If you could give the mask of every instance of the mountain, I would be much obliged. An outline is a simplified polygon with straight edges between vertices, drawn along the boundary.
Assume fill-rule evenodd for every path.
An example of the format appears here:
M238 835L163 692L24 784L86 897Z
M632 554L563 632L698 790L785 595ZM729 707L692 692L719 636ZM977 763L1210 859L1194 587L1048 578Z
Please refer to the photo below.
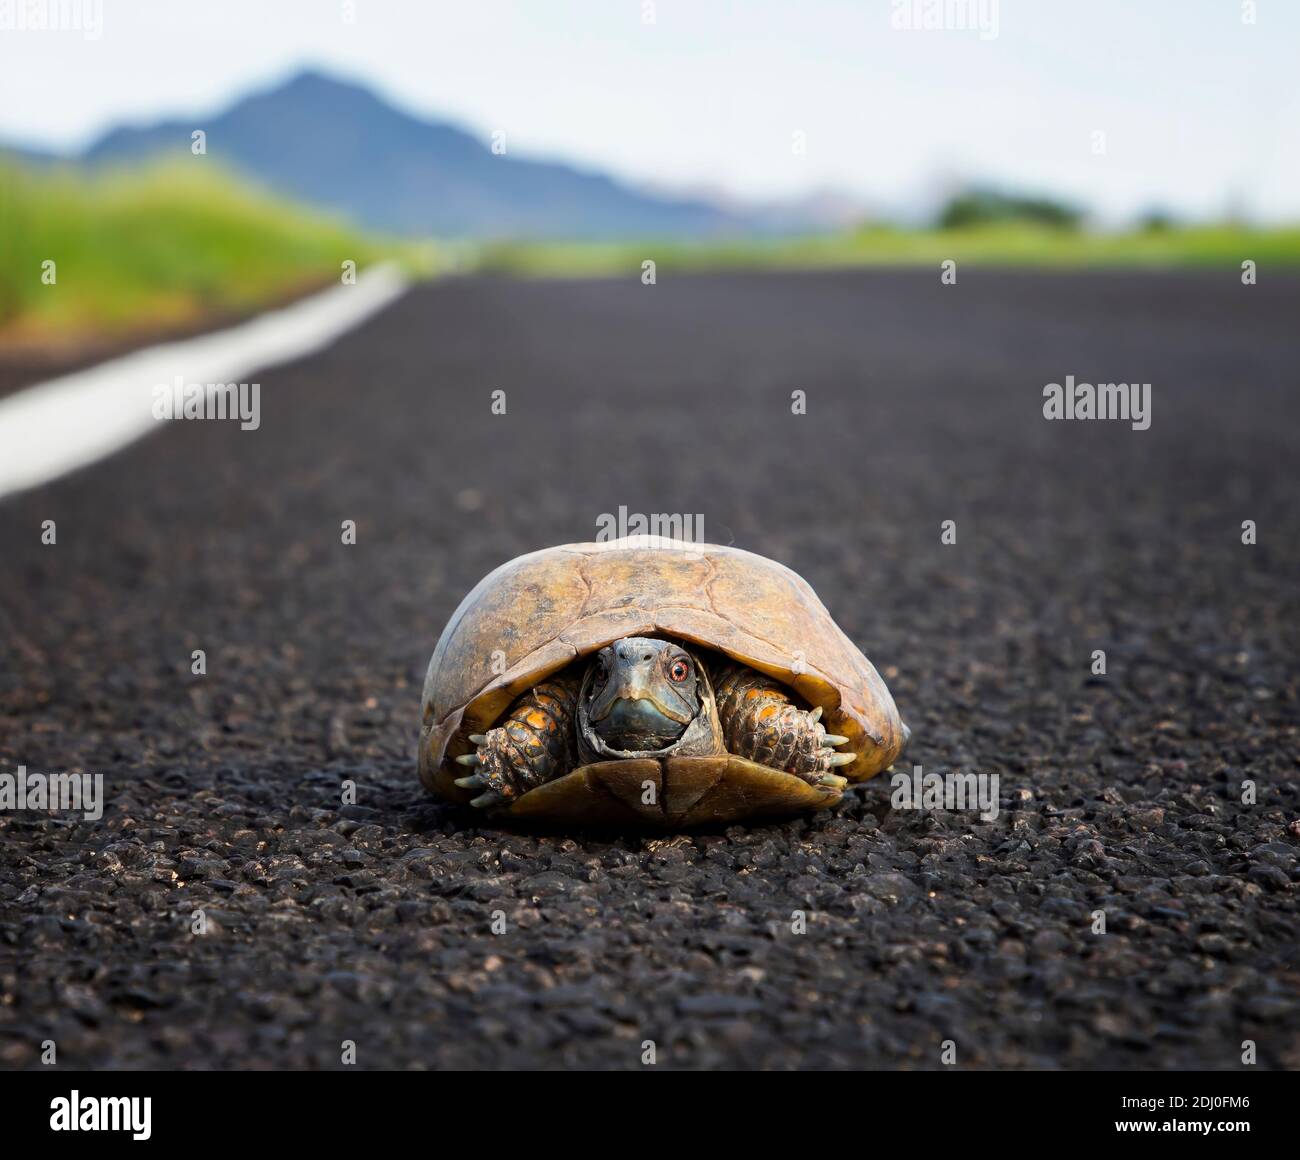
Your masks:
M754 231L778 234L784 233L837 232L852 229L882 218L881 208L878 204L831 189L820 189L804 195L766 202L741 201L727 191L711 186L700 186L677 191L679 196L701 201L742 218Z
M750 232L757 224L736 211L700 201L639 192L604 176L581 172L567 165L496 155L474 136L452 125L421 119L396 109L362 86L308 71L278 87L246 97L216 116L112 129L72 160L97 166L135 162L170 155L191 159L191 131L205 130L207 156L290 198L342 213L363 227L404 235L477 238L701 237Z

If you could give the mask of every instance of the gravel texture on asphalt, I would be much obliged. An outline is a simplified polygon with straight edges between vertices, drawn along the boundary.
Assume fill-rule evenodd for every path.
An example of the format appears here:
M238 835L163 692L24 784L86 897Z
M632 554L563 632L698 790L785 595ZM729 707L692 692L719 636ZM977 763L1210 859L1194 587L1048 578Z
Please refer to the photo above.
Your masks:
M963 271L951 287L931 271L700 277L640 282L452 280L421 287L322 355L262 374L262 428L181 422L105 463L0 504L0 769L104 774L104 818L0 811L0 1064L37 1067L45 1039L66 1067L337 1067L349 1039L360 1067L638 1067L650 1039L661 1067L938 1067L947 1041L959 1067L1238 1068L1248 1039L1262 1068L1300 1067L1297 738L1299 281L1218 274L1040 274ZM1001 775L1001 814L892 810L882 777L827 815L688 835L508 832L426 798L414 775L421 678L438 633L460 598L489 569L524 550L593 537L599 516L628 511L700 514L706 537L776 557L802 573L883 674L914 733L908 766ZM1041 390L1065 378L1152 383L1152 425L1044 421ZM41 545L41 521L56 520L57 544ZM206 650L207 675L191 675L194 649ZM1256 521L1258 544L1242 544L1242 520Z

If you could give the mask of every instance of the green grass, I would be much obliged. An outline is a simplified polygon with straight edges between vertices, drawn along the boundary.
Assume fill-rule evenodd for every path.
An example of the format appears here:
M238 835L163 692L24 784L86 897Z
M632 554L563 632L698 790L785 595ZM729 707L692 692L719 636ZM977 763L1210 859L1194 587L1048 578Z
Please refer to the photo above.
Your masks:
M502 243L483 247L478 256L478 268L521 276L638 276L644 259L654 259L657 274L667 271L817 269L867 266L933 265L952 258L959 265L1045 267L1206 267L1240 271L1242 261L1252 259L1262 268L1300 265L1300 228L1256 230L1236 225L1211 225L1125 233L1094 233L1020 224L1004 224L951 230L904 230L881 227L837 235L737 242L539 243Z
M352 259L360 270L382 260L396 260L416 275L457 268L530 276L639 276L643 260L654 259L659 273L714 270L817 269L879 265L937 266L947 258L963 265L1045 267L1204 267L1236 272L1248 257L1262 268L1300 267L1300 228L1254 230L1238 225L1187 226L1122 233L1095 233L1019 222L943 230L910 230L876 227L830 236L726 242L683 242L422 244L371 237L336 219L264 194L219 171L206 158L95 176L68 169L34 170L0 162L0 342L15 340L48 345L141 332L151 334L250 312L339 280L343 260ZM42 282L42 263L56 262L56 284Z
M0 232L5 250L0 266L0 337L56 342L201 323L204 319L248 312L340 279L344 259L356 261L358 270L390 258L423 270L436 262L436 250L367 237L338 221L252 190L198 158L193 164L171 164L133 172L90 176L69 170L37 171L0 164ZM41 272L47 259L55 262L56 284L43 284Z

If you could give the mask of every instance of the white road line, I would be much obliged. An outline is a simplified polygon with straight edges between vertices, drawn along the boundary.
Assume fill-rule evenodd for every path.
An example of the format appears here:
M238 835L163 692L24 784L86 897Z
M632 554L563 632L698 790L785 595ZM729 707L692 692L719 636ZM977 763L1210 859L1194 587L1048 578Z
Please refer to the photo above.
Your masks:
M153 416L154 387L176 381L205 384L238 381L257 371L316 352L387 305L404 291L407 283L395 266L383 265L361 274L355 285L340 285L222 331L148 348L75 373L32 386L0 401L0 497L39 485L101 459L167 424Z

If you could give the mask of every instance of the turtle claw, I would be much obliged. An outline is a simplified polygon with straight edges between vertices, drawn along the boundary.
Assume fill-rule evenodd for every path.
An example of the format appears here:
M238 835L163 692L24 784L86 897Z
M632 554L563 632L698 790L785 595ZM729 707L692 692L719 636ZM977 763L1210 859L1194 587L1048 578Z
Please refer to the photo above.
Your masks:
M823 706L818 706L809 713L809 720L811 723L815 723L819 721L823 713Z
M824 773L818 778L817 785L825 787L831 787L838 790L843 790L848 784L847 779L841 776L829 773Z
M486 810L507 801L507 794L494 789L495 775L491 781L485 773L492 773L495 763L486 761L479 751L456 756L455 762L472 770L467 776L454 779L454 784L461 789L477 792L478 796L472 798L468 804L480 810ZM469 734L468 738L476 747L488 746L489 739L486 734ZM483 751L491 757L491 749Z
M834 753L829 758L829 764L833 767L842 766L850 764L856 760L856 754L850 753Z
M831 746L838 746L846 743L850 739L845 736L826 733L823 739L825 743Z

